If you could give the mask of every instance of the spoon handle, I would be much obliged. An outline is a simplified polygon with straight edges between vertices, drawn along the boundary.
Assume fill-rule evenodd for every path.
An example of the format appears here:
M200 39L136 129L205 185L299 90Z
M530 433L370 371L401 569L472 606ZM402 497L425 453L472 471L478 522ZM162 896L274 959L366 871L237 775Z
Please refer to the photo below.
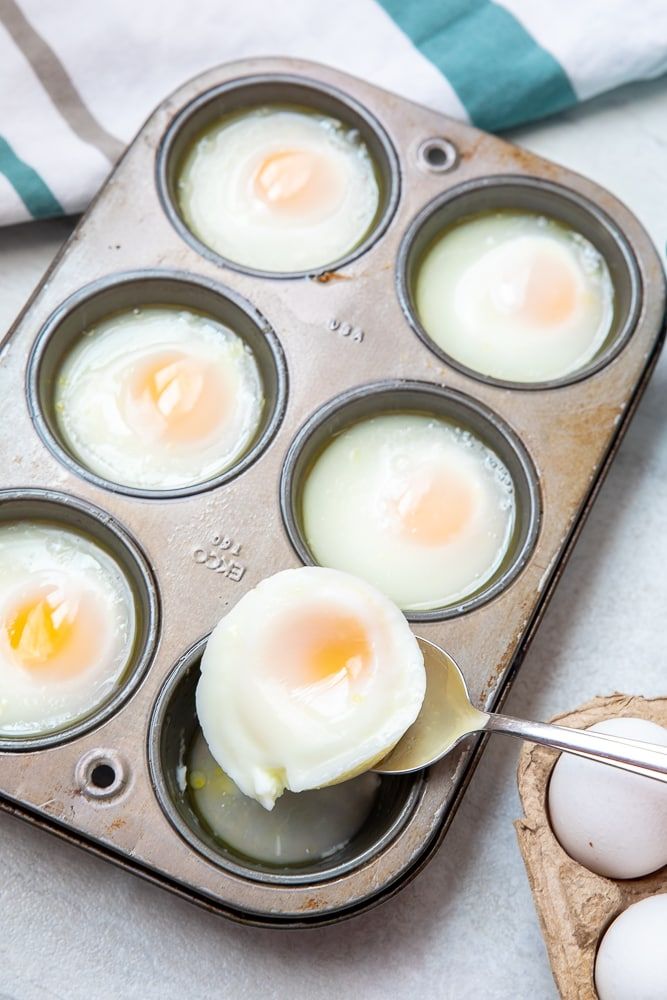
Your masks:
M640 775L667 782L667 747L587 730L573 729L550 724L529 722L498 714L489 714L481 731L503 733L606 764Z

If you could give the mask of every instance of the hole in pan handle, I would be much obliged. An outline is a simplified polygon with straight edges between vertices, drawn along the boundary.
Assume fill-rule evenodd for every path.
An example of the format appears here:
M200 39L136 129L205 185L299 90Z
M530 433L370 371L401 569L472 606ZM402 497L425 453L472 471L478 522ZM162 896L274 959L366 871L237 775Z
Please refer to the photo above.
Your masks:
M119 795L128 786L129 772L128 767L125 761L115 750L103 749L94 749L84 754L77 764L75 770L75 781L82 794L89 800L109 800Z
M457 166L459 158L457 149L451 141L443 137L434 137L421 142L417 153L420 164L430 172L437 173L444 173L453 169Z

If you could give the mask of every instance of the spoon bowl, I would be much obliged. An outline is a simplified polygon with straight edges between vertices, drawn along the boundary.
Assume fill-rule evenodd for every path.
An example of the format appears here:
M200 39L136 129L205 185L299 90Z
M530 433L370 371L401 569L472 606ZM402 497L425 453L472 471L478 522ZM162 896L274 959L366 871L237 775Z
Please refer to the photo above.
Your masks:
M432 642L418 637L426 672L426 691L421 710L416 720L386 757L372 769L385 774L410 773L432 765L444 757L466 737L477 733L500 732L603 763L650 778L667 782L667 748L649 743L601 733L515 719L504 715L479 711L471 702L463 674L451 656Z
M452 657L435 644L422 638L418 639L423 656L426 675L426 691L420 714L393 749L374 769L383 773L407 773L421 769L436 762L456 747L459 742L471 733L484 729L488 716L475 708L471 703L466 683L462 672Z

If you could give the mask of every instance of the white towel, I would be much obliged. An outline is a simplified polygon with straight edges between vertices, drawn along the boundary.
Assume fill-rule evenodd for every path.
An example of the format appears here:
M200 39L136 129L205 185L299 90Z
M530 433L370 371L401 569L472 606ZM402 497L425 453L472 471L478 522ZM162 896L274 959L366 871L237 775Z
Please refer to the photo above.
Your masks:
M265 0L119 0L97 4L86 0L0 0L0 225L83 210L152 108L188 78L225 61L257 55L289 55L325 62L452 115L491 129L500 129L553 112L629 80L656 76L667 71L667 0L431 0L290 0L284 3Z

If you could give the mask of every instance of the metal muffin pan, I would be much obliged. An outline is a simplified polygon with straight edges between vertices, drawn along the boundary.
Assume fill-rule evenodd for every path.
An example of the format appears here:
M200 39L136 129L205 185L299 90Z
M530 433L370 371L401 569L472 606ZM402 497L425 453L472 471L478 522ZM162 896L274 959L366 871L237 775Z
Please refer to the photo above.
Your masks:
M461 665L476 704L496 708L506 693L657 358L664 331L665 287L660 261L644 229L622 203L590 181L499 140L328 68L293 60L263 59L222 66L186 84L157 109L134 141L4 341L0 370L0 401L2 424L2 487L28 500L37 489L58 490L83 507L103 510L103 521L134 540L153 572L160 609L156 646L149 665L114 710L48 748L0 749L0 805L197 903L247 922L305 927L347 917L391 895L420 869L441 841L479 756L480 743L472 742L402 788L379 822L373 822L338 867L311 873L307 879L249 869L208 845L168 786L180 735L195 722L181 713L191 693L200 640L236 601L262 578L305 559L285 485L298 463L299 430L329 421L342 402L363 398L364 414L386 389L393 399L441 399L486 432L517 478L520 529L513 563L504 578L463 607L414 622L414 632L444 646ZM179 496L123 490L86 473L61 446L49 407L49 385L59 359L83 324L134 301L175 303L187 288L186 304L233 324L266 357L270 419L243 467ZM460 370L416 336L405 314L409 228L443 198L474 198L485 208L492 187L512 192L530 191L530 207L580 224L605 254L613 272L620 305L618 335L591 371L557 386L511 388ZM343 118L361 129L378 162L384 193L383 209L371 234L344 260L312 275L267 275L229 264L201 246L184 227L173 201L174 170L186 144L213 117L249 99L297 102Z

